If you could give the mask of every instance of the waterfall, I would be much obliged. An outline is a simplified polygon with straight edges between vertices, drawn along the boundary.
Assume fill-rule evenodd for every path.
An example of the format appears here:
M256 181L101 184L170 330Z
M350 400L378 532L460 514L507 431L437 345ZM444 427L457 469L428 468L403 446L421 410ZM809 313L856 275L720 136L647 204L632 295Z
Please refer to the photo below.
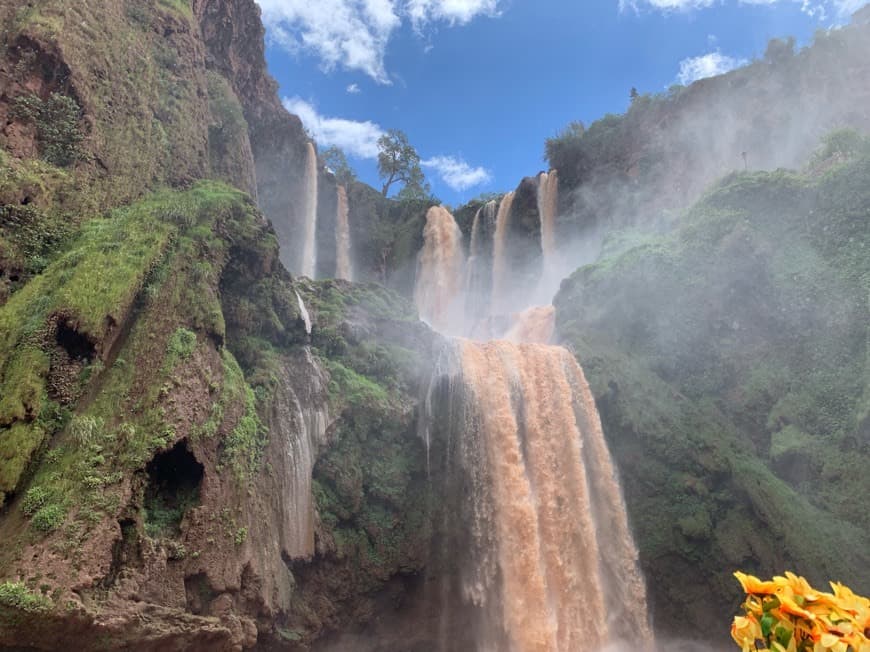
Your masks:
M424 246L419 255L414 296L414 300L422 319L439 331L451 333L461 332L463 320L462 307L460 302L463 283L464 263L464 256L462 248L462 234L452 214L440 206L433 206L427 213L424 231Z
M295 291L297 299L299 311L304 323L306 332L310 336L312 333L312 324L311 320L310 315L305 305L303 300L298 291Z
M351 281L353 280L350 249L351 243L349 224L349 208L346 188L340 184L337 188L337 209L336 232L336 278Z
M644 584L615 467L604 438L599 414L581 366L567 349L549 345L554 335L555 307L546 306L517 311L531 303L530 297L519 297L510 285L513 275L507 249L515 193L506 194L496 208L494 202L480 209L473 220L468 264L463 276L462 235L452 215L442 207L431 208L426 217L423 248L418 259L415 299L422 318L446 334L506 333L503 340L483 342L461 339L448 340L431 378L423 404L420 433L426 444L428 468L441 468L445 478L443 529L439 560L443 568L439 630L443 634L439 649L520 652L594 652L613 644L639 651L653 646ZM554 262L558 177L555 170L539 178L538 203L541 219L541 245L546 267ZM468 329L480 308L481 270L489 265L491 259L490 305L485 308L483 327ZM431 462L433 451L442 451L443 461Z
M541 243L545 269L552 265L552 261L556 248L555 221L558 209L558 173L555 169L547 173L540 173L537 195L537 202L541 225Z
M462 599L476 614L474 648L518 652L572 652L599 649L608 644L623 643L638 651L653 643L647 616L646 594L615 469L605 442L597 409L582 370L570 352L560 347L499 341L482 343L460 340L453 343L459 363L450 379L451 395L445 414L453 415L449 436L454 442L461 479L451 478L450 484L463 487L456 527L468 532L454 555L467 554L458 564Z
M304 347L285 365L277 372L277 382L268 420L271 436L269 446L278 448L281 453L271 458L276 470L268 476L274 484L274 490L268 493L266 500L274 504L283 517L279 522L268 524L269 531L280 540L282 552L288 559L310 559L315 553L315 536L316 524L314 500L312 494L312 473L319 451L327 442L326 432L329 421L327 378L308 348Z
M467 264L465 285L466 311L471 322L475 323L488 316L492 289L493 242L498 210L498 202L490 201L477 211L473 223Z
M516 316L514 323L503 339L518 343L530 343L547 344L551 341L555 328L555 307L551 305L540 307L532 307Z
M314 279L316 275L316 240L318 197L318 180L317 155L313 143L307 142L307 148L304 181L303 208L304 230L304 243L301 275Z
M494 238L493 249L492 286L491 313L496 314L505 310L506 299L504 295L507 282L506 276L507 268L507 239L511 213L515 192L509 192L501 200L498 210Z

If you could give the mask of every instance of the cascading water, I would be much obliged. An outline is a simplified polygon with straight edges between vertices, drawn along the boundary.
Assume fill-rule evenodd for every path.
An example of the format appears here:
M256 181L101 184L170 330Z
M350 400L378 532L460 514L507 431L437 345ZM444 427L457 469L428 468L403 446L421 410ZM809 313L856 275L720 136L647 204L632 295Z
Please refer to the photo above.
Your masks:
M489 316L492 287L493 244L499 203L490 200L476 214L473 222L465 282L466 312L470 321L476 323Z
M314 279L316 275L316 242L318 195L318 181L317 154L313 143L308 141L307 145L304 184L303 206L304 234L304 242L301 275Z
M311 335L312 333L312 322L306 306L300 294L295 290L299 312L305 326L306 334Z
M450 527L464 529L462 551L469 551L459 564L461 601L476 612L473 645L476 650L519 652L594 652L610 644L624 643L634 650L644 650L653 643L647 616L646 594L615 469L604 438L594 400L580 366L569 352L561 347L498 341L484 343L456 339L448 355L457 361L449 376L450 396L441 407L451 420L449 439L453 440L457 467L448 483L463 487L459 515ZM445 649L459 649L447 643Z
M415 303L422 319L441 332L452 333L459 332L462 316L461 296L465 263L462 245L462 234L452 215L442 206L434 206L428 210L424 232L424 246L419 256L414 296Z
M555 328L555 307L551 305L530 308L516 316L514 324L503 339L517 343L529 343L548 344L552 339Z
M501 200L497 215L493 246L492 289L491 314L499 314L505 311L506 298L505 298L507 266L507 245L508 231L512 207L515 196L515 192L509 192Z
M349 225L349 208L346 188L340 184L337 189L337 209L336 232L336 278L349 281L353 280L350 250L351 244Z
M558 209L558 173L555 169L547 173L542 173L539 177L537 200L538 209L541 225L541 245L545 268L552 266L552 259L555 254L556 248L555 221Z
M446 451L444 547L440 563L451 572L441 591L441 649L495 652L596 652L613 643L642 651L653 644L647 613L646 592L618 481L591 392L579 364L565 348L548 345L554 335L554 306L534 307L518 313L516 297L509 305L507 244L514 194L507 194L497 208L491 203L476 214L471 233L470 255L463 285L461 234L451 214L439 206L428 211L414 297L422 316L440 332L466 334L472 331L453 313L456 305L474 305L480 264L488 249L484 236L488 211L494 223L491 245L492 256L490 317L513 314L513 323L502 340L485 342L457 339L449 341L432 377L424 404L426 444ZM552 256L555 251L555 223L558 177L554 171L539 180L542 254Z

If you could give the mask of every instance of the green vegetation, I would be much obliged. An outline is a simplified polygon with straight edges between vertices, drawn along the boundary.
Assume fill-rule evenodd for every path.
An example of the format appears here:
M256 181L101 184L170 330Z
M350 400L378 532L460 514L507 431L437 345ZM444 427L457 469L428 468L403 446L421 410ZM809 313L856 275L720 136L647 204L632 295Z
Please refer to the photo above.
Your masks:
M73 524L85 523L81 535L120 501L117 484L125 473L141 467L160 449L172 443L182 428L214 436L222 427L230 431L225 455L233 468L248 474L259 458L266 438L256 416L252 393L231 353L224 348L216 359L217 375L207 357L200 334L222 341L226 333L217 285L229 253L228 232L237 247L260 245L272 252L274 244L247 197L220 184L203 183L184 193L163 192L86 224L72 247L0 308L0 347L11 353L0 371L4 389L0 403L0 452L0 491L12 492L49 435L61 431L38 468L22 508L32 516L33 529L46 533L61 524L65 511L50 500L56 496L76 497L69 506ZM112 329L133 322L110 364L98 373L84 373L68 381L100 388L86 408L67 422L63 408L47 398L51 384L59 382L48 362L54 343L45 338L58 313L98 350ZM188 424L172 406L172 395L190 383L205 383L207 397L214 391L218 399L202 423ZM239 424L222 423L232 404L248 406ZM84 368L103 368L101 358ZM154 351L166 351L165 355L154 360Z
M4 607L25 612L31 614L35 614L48 611L52 608L52 604L50 600L44 596L31 593L24 584L8 582L0 583L0 607Z
M66 514L66 510L62 505L56 504L50 504L42 507L35 512L31 520L32 526L37 530L44 533L50 532L58 528L63 522Z
M866 423L867 351L870 290L870 190L870 156L853 134L838 133L826 140L807 172L742 173L729 175L681 218L671 234L624 233L607 243L603 260L577 271L564 285L556 301L558 330L574 348L594 389L613 454L627 470L623 480L643 564L657 594L657 620L682 628L706 628L735 596L735 588L720 581L733 567L748 566L754 572L775 573L783 557L814 581L827 577L846 577L868 563L870 520L854 497L870 493L867 450L860 442ZM672 589L689 572L709 596L703 603Z
M252 163L253 159L248 138L249 127L244 115L242 106L231 85L225 78L216 72L210 70L207 74L210 119L208 129L209 157L211 176L253 193L256 193L256 183L253 177Z
M420 158L416 150L409 142L405 133L394 129L381 136L378 141L378 168L379 174L384 183L382 194L386 198L395 183L402 183L403 187L399 194L399 200L417 200L424 199L430 195L430 189L422 171Z
M167 354L165 360L165 365L167 369L172 369L180 362L188 360L194 352L197 342L196 333L184 327L180 327L174 331L170 338L167 348Z
M338 183L346 188L356 181L356 175L348 162L344 151L337 147L333 146L323 151L321 155L323 162L328 168L332 170Z
M84 137L79 125L81 108L74 98L58 93L51 93L46 101L35 95L18 96L13 102L11 108L11 114L14 118L35 124L41 154L48 163L61 167L66 167L74 164L84 156L81 146Z
M226 439L221 461L231 468L240 482L252 479L260 469L264 450L268 442L268 432L257 414L257 403L254 391L245 382L243 373L237 362L230 356L225 361L225 374L224 379L225 387L231 387L243 393L244 398L245 412Z
M199 504L199 490L187 490L168 497L157 494L146 494L144 505L144 516L145 534L154 539L176 536L183 517L190 508Z

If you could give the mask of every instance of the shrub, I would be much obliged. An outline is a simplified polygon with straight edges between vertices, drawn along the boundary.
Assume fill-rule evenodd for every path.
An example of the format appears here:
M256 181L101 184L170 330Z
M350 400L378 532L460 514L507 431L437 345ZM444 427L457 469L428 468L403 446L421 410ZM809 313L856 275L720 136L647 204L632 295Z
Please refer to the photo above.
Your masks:
M35 512L45 505L50 497L49 491L44 488L36 485L27 491L23 499L21 508L24 514L31 517Z
M817 165L833 159L838 160L847 160L855 157L870 150L870 142L856 130L851 128L844 128L830 132L822 138L820 147L813 155L811 164Z
M178 328L173 334L168 343L168 354L171 359L176 360L187 360L192 354L196 345L197 337L195 333L185 328Z
M805 579L787 572L784 577L778 576L769 581L762 581L755 577L738 572L734 574L748 596L742 607L747 615L735 617L731 631L732 637L744 652L767 650L778 652L864 652L870 649L870 600L856 595L848 588L838 583L830 583L834 593L826 593L814 590Z
M32 594L22 583L3 582L0 586L0 605L24 611L30 613L35 613L47 611L51 608L51 603L49 599L43 596Z
M50 532L58 528L63 522L65 515L65 510L60 504L50 504L42 507L34 514L31 521L34 528L41 532Z
M95 443L103 434L103 427L104 423L102 418L90 416L83 416L77 415L71 419L69 426L69 431L74 440L80 445L85 446Z

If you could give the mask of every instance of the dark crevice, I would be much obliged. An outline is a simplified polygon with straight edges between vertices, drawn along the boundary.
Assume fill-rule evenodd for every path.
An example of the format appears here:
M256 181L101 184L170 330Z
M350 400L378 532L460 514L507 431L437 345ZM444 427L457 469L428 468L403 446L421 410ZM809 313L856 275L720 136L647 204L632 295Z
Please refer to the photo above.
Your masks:
M187 511L200 503L201 484L204 476L204 469L189 449L186 440L182 440L168 451L156 454L146 467L147 481L144 497L145 519L146 533L153 538L166 537L177 537L181 532L180 526Z
M57 344L65 350L71 360L90 361L95 357L95 345L89 338L75 330L75 329L65 322L62 321L58 323L55 336Z
M110 588L116 584L124 568L141 561L141 552L140 541L135 520L131 519L123 519L118 522L122 537L114 542L112 553L112 560L109 572L102 582L103 588Z
M196 615L208 615L209 606L216 594L209 584L207 575L204 573L199 573L184 578L187 611Z

